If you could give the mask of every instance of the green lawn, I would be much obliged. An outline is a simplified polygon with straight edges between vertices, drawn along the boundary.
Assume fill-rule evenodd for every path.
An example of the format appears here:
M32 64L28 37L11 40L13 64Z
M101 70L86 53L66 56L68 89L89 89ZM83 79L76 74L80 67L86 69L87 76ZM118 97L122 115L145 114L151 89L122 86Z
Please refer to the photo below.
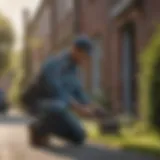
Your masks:
M155 133L150 131L148 132L141 132L139 128L135 129L135 127L129 128L128 129L124 127L121 131L121 135L120 136L108 135L102 136L99 132L96 123L90 122L85 122L84 124L88 134L90 140L95 141L93 142L101 143L105 144L110 147L116 147L128 150L132 150L149 153L150 154L159 154L160 156L160 136L159 136Z

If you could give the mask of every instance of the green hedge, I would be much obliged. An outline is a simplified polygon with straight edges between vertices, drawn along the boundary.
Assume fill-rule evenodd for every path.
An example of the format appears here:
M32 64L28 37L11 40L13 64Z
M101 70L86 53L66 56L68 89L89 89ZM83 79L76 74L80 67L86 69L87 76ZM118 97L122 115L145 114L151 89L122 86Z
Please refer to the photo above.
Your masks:
M147 46L144 51L140 56L140 73L139 77L140 91L139 97L141 112L143 119L143 120L147 122L147 124L151 124L155 126L153 127L160 128L160 127L158 123L160 115L160 27L158 27L158 29Z
M13 78L12 86L9 92L9 99L12 103L17 104L19 101L19 97L21 89L21 82L23 74L22 73L18 73L14 79Z
M11 103L16 104L17 104L19 100L19 96L21 89L22 85L21 85L24 75L24 73L21 61L22 54L20 53L14 53L14 56L12 58L11 65L11 69L15 72L15 76L12 80L12 84L8 94L8 97Z

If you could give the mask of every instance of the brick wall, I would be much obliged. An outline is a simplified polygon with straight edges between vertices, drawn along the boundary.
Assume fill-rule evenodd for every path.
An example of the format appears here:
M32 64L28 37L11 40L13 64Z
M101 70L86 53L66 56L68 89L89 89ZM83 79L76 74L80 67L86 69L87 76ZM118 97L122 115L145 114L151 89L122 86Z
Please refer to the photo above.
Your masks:
M92 0L81 0L79 3L79 31L81 34L85 34L89 35L92 39L101 38L102 42L103 49L103 57L106 57L106 41L107 25L106 27L107 21L107 10L106 5L107 7L107 1L103 0L99 1L95 0L91 1ZM86 84L87 88L91 91L92 86L92 65L91 61L90 61L86 70L87 73L84 75L87 75L86 80ZM105 86L105 82L103 74L103 70L105 63L105 61L102 62L101 70L102 68L101 81L103 87ZM104 58L103 59L104 61Z
M8 92L12 84L12 81L14 74L13 72L10 72L8 73L2 77L1 76L0 83L0 88L4 90L6 92Z
M62 3L64 1L60 0L55 0L53 7L53 11L52 15L54 18L55 19L53 23L54 23L52 28L54 29L54 32L52 36L53 38L54 45L54 49L52 49L56 52L58 52L71 45L71 43L73 39L75 33L74 30L75 13L74 10L74 1L72 0L66 0L66 2ZM64 4L66 3L70 5L68 5Z
M73 0L68 0L67 5L64 5L63 0L43 0L35 13L36 13L30 21L29 28L28 32L27 33L28 40L33 39L35 42L37 38L39 44L35 46L29 46L29 52L31 52L32 57L31 55L32 64L34 64L32 67L34 73L36 73L37 72L39 67L43 60L51 54L57 53L65 48L71 44L74 34L74 22L75 18L74 13L74 2L72 7L72 4ZM68 6L68 1L70 5ZM57 9L60 8L60 10Z
M37 34L44 39L46 48L44 50L40 49L44 54L47 50L51 50L56 53L71 45L72 40L76 33L83 33L89 35L93 39L101 37L103 49L103 57L101 61L101 86L106 89L110 89L113 107L117 111L121 110L123 105L122 96L122 86L121 69L122 63L121 58L122 54L121 50L122 44L121 29L125 24L129 22L133 22L136 27L135 46L135 53L136 59L149 41L154 30L155 30L155 26L159 23L160 19L160 13L159 11L160 1L156 0L145 0L145 3L140 7L131 6L126 9L125 12L117 17L111 17L110 12L113 6L117 2L102 0L82 0L78 1L77 8L73 8L68 12L65 15L60 21L58 17L57 6L58 0L47 1L43 7L40 13L38 26L35 27L35 31L39 28L39 32L34 32L34 30L29 34ZM89 62L87 68L85 69L86 73L85 79L87 88L91 90L92 73L91 62ZM49 6L50 18L50 25L47 27L44 22L46 22L47 12L41 12L44 10L48 10ZM43 55L40 59L37 54L37 56L33 57L34 61L38 61L41 59L45 59ZM138 61L135 61L135 69L138 74ZM61 9L63 10L63 4ZM48 34L43 35L47 32ZM38 51L34 51L35 53Z
M52 49L52 43L51 39L52 31L52 20L53 22L52 15L52 11L53 7L49 2L51 1L44 1L46 2L42 2L42 3L39 7L34 17L30 22L30 27L28 33L28 37L29 41L32 45L29 46L30 48L32 64L32 69L33 73L36 73L39 69L40 66L44 59L48 56Z
M122 65L122 54L121 50L122 44L121 30L123 26L129 22L133 22L135 25L136 34L135 35L135 54L136 60L135 65L136 75L135 75L137 78L138 70L138 57L139 55L145 47L151 38L152 35L155 30L157 25L160 21L160 12L158 12L159 5L160 7L160 2L156 0L150 1L151 0L146 0L140 8L138 7L131 7L124 13L117 17L112 20L110 24L112 27L109 34L108 39L110 40L110 44L111 66L112 69L111 74L111 78L112 98L113 105L116 111L117 111L121 110L123 105L122 94L123 90L122 77L121 73L122 73L121 67ZM137 107L137 111L139 110L138 107L138 100L137 101L136 103ZM138 95L136 93L137 99L138 99Z

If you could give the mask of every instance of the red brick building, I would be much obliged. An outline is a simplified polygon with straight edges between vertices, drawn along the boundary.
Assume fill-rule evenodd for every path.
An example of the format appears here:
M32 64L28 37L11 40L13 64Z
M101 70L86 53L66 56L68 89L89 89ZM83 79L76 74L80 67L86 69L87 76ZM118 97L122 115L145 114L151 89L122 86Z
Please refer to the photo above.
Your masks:
M56 17L55 34L57 35L53 36L53 38L55 43L54 43L56 47L55 46L55 51L59 52L60 51L69 47L70 47L72 41L75 35L74 24L75 17L74 6L74 0L55 0L54 10L56 10Z
M88 65L88 70L84 69L85 75L85 79L87 86L88 89L93 93L97 92L100 88L105 87L107 83L107 79L105 75L107 75L107 67L104 60L106 59L107 55L107 42L106 44L107 38L106 40L107 34L107 3L109 3L105 0L98 1L96 0L82 0L77 4L79 8L77 12L79 21L79 33L86 34L90 36L93 41L94 47L94 52L90 62Z
M91 62L88 66L88 70L84 69L87 74L85 74L85 79L89 88L92 92L96 91L98 88L105 89L109 91L111 95L112 104L115 111L124 111L136 115L138 112L138 100L137 96L138 90L137 86L138 64L138 56L150 40L151 36L155 30L156 26L160 21L160 14L159 10L160 2L157 0L149 1L151 0L112 0L108 1L104 0L99 1L97 0L82 0L77 2L77 13L78 29L79 33L84 33L89 35L92 39L94 44L95 50Z
M129 1L121 0L116 0L114 1L110 0L110 6L108 12L110 16L109 30L108 34L109 44L110 50L109 48L110 60L110 75L111 79L110 83L112 94L112 99L113 105L116 110L121 110L135 114L139 113L138 112L138 97L137 93L138 89L137 84L138 69L138 65L139 55L150 40L151 36L155 30L157 25L160 21L160 14L159 9L160 5L160 1L156 0L127 0Z
M4 75L0 78L0 89L1 89L7 93L9 90L12 84L12 82L14 75L14 71L10 71Z
M49 2L45 1L43 1L38 8L37 12L36 13L33 17L32 20L30 16L27 17L23 19L26 19L25 25L26 35L26 39L27 46L29 50L28 50L27 54L30 54L30 65L33 66L29 69L32 69L33 72L37 72L41 63L48 55L51 51L52 47L51 41L52 27L52 7ZM23 13L26 14L26 12Z
M25 31L25 46L27 53L25 54L31 54L30 57L31 63L29 64L33 67L29 69L34 71L32 72L37 72L42 61L50 54L57 53L69 46L74 34L74 5L73 0L43 0L39 6L32 19L26 12L26 9L23 14L23 19L25 19L24 23Z
M88 0L44 0L40 6L33 19L29 21L29 28L27 31L27 37L37 37L43 41L42 46L38 49L32 50L32 58L34 66L33 67L39 66L42 60L51 53L58 53L63 50L70 47L73 37L78 34L87 34L92 38L94 46L94 52L90 62L87 68L82 68L81 77L86 88L92 92L96 92L99 88L108 90L110 92L113 108L117 111L121 110L135 114L138 111L137 90L138 56L146 45L160 20L160 13L159 11L160 1L156 0Z

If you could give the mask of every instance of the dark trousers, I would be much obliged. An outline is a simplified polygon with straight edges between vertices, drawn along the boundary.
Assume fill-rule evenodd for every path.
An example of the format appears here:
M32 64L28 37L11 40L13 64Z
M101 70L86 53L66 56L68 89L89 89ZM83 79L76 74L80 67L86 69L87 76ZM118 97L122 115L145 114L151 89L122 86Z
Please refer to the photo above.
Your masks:
M44 135L52 133L50 134L52 134L66 140L75 144L80 144L84 143L86 136L84 129L80 122L80 121L76 116L76 115L71 112L61 101L55 100L57 101L47 100L42 100L38 102L38 105L41 111L40 117L39 120L39 125L40 133Z

